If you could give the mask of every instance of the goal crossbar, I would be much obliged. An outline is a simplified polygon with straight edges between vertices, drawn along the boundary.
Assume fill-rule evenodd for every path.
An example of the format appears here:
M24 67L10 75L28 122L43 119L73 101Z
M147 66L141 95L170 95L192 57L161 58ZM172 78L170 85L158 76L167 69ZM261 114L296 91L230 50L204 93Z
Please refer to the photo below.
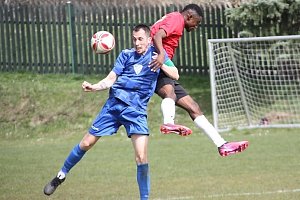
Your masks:
M287 36L274 36L260 37L256 37L238 38L233 38L215 39L208 39L208 43L213 43L226 42L230 43L231 42L247 42L252 41L250 42L261 41L270 41L277 40L296 39L300 39L300 35L291 35Z

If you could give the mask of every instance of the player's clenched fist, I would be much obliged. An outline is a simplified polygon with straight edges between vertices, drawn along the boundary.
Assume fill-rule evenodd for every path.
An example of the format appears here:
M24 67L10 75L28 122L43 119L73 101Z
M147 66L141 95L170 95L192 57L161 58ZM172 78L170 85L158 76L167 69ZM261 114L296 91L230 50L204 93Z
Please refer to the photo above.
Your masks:
M87 92L88 91L93 91L92 84L86 81L85 80L82 84L82 89Z

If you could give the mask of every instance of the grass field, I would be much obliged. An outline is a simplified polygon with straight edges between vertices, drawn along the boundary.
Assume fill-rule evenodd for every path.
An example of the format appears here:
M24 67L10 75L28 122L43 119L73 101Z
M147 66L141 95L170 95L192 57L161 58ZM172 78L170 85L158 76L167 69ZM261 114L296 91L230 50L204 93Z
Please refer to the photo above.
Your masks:
M102 76L90 76L15 74L0 73L0 101L0 200L64 199L133 200L138 199L138 190L136 182L136 169L131 142L126 136L123 127L116 136L102 138L93 149L89 151L80 163L72 169L67 179L59 189L50 198L43 195L43 187L59 170L69 152L80 140L103 103L107 96L107 92L84 94L79 86L84 79L96 83ZM160 99L154 95L149 105L149 123L151 132L149 154L151 177L151 200L219 199L228 200L296 200L300 199L300 157L299 153L300 129L258 129L228 132L223 134L224 138L230 141L247 139L251 144L245 152L229 157L220 157L215 147L206 136L196 129L186 113L178 108L177 113L177 121L191 127L195 133L188 137L180 137L176 135L161 135L158 130L161 121L160 106ZM209 84L208 78L198 77L181 77L181 82L200 104L208 118L211 120L211 110Z

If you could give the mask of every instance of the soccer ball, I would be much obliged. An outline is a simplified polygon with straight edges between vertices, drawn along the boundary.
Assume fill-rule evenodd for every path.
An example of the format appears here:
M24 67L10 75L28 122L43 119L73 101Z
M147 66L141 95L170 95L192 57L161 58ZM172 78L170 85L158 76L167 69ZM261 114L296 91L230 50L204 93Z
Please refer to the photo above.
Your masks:
M113 35L109 32L105 31L98 31L92 36L91 41L91 47L96 54L106 54L108 53L114 48L115 44L115 39Z

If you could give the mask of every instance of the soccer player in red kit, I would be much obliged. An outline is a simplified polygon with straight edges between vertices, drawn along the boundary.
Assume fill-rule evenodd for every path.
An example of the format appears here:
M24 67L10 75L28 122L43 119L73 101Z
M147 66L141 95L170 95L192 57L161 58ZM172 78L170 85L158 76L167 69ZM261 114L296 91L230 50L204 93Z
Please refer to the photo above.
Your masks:
M223 156L231 155L244 150L248 147L248 141L232 142L228 142L223 139L218 132L203 114L199 106L180 84L176 81L169 78L161 71L157 81L156 92L162 99L161 108L163 115L163 124L161 127L161 132L166 134L170 133L174 133L185 136L192 133L191 129L181 125L174 124L175 112L175 104L180 107L186 110L198 128L202 129L218 148L219 154ZM178 46L180 38L182 37L184 29L189 32L197 28L201 22L203 17L203 11L197 4L189 4L183 8L183 10L179 12L172 12L167 14L155 23L151 28L151 35L153 39L153 43L158 52L158 56L150 65L154 71L160 68L164 62L165 50L171 60L172 59Z

